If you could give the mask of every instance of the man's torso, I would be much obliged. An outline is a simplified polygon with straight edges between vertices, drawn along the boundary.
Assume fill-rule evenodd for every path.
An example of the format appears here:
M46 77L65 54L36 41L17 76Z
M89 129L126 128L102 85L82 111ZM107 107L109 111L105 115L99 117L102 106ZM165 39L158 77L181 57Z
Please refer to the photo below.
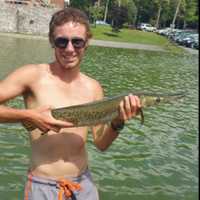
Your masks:
M42 133L39 129L35 129L30 135L30 139L32 148L32 156L30 169L34 175L46 177L59 178L65 176L77 176L87 168L87 153L85 148L85 144L87 137L87 127L81 127L77 128L69 128L61 129L59 133L50 131L44 135L40 134ZM92 80L88 77L82 74L79 77L72 81L63 80L49 72L49 65L39 65L40 69L36 79L33 84L30 85L30 91L25 96L25 101L28 108L32 108L47 105L55 108L80 104L92 101L95 99L92 87Z

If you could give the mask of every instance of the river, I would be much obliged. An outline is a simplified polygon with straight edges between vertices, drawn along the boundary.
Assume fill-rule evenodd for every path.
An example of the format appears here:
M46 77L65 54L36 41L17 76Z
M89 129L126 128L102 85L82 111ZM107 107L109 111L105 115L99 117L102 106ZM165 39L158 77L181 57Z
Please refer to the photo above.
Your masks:
M89 154L90 168L100 193L101 200L119 200L123 199L132 200L198 200L198 194L198 78L198 55L193 55L185 53L181 54L175 54L163 52L154 52L141 50L121 49L98 47L92 46L88 48L85 59L83 61L81 70L96 79L102 84L106 96L118 94L131 89L136 90L166 93L181 91L186 91L186 97L181 101L150 108L144 109L145 121L143 127L137 119L129 121L119 137L106 152L102 153L96 149L92 142L92 137L89 136L87 145ZM19 124L2 124L0 126L0 199L5 200L18 200L23 199L23 189L29 163L30 148L27 131ZM30 63L41 63L53 60L53 53L48 44L47 40L9 37L10 36L0 36L0 76L2 80L9 73L20 66ZM23 108L23 102L20 96L10 102L11 107Z

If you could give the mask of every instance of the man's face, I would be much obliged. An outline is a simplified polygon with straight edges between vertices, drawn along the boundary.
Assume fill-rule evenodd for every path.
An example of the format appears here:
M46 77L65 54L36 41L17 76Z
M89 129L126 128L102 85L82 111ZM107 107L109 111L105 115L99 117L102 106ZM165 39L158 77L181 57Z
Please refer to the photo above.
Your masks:
M54 32L55 50L55 55L56 59L60 66L66 69L70 69L74 68L79 67L81 61L87 46L86 29L84 25L77 23L72 22L68 22L61 26L56 27Z

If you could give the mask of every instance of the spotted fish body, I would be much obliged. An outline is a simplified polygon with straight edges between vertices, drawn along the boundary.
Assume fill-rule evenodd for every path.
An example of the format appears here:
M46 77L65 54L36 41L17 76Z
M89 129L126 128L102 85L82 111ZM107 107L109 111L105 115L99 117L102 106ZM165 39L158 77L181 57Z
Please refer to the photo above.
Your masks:
M129 93L124 94L112 97L105 98L101 100L83 104L73 106L58 108L52 110L52 116L57 119L72 122L74 126L74 127L89 126L106 123L118 116L119 107L120 101L124 99L124 97L128 95ZM137 92L129 92L132 94L138 96L140 99L142 108L143 108L156 105L162 103L168 103L172 101L183 97L184 95L183 93L171 94L166 95L160 94L143 93ZM29 131L33 131L36 127L30 123L28 122L24 122L23 124L25 128ZM142 118L143 118L143 114L141 109Z

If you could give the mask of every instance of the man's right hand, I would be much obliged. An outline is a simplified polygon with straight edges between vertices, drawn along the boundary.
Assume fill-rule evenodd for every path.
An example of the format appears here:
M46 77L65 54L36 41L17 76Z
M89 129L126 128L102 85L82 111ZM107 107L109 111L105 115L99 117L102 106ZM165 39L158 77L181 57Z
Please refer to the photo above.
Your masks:
M51 114L51 107L49 106L43 106L38 108L32 109L27 109L27 112L28 116L26 121L30 122L31 123L39 129L44 133L46 133L51 130L57 132L59 132L61 128L68 128L73 127L73 123L65 121L55 119Z

